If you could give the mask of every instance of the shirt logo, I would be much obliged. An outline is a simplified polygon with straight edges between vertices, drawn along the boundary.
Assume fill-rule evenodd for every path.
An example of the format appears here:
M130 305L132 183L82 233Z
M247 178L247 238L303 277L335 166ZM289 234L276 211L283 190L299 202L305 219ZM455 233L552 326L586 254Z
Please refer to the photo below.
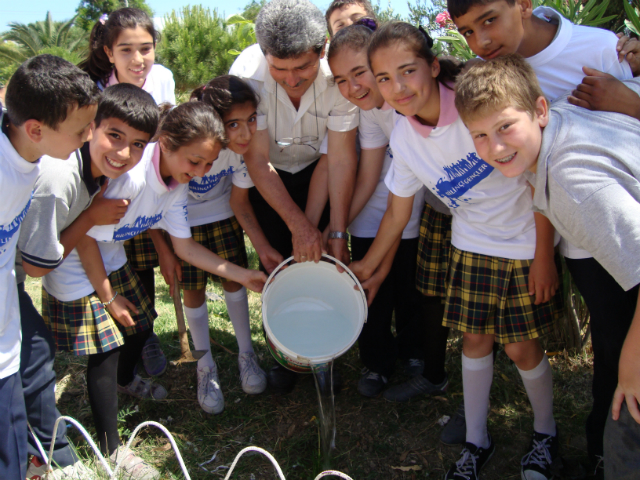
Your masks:
M489 165L477 156L476 152L471 152L463 159L448 166L443 167L447 175L447 179L441 178L438 180L435 191L440 197L448 199L450 208L456 208L460 205L458 201L466 202L470 199L463 198L463 195L489 175L495 169Z
M228 169L222 169L219 173L212 175L206 175L199 180L193 179L189 182L189 189L194 195L197 198L205 194L213 189L225 177L233 174L234 172L233 166L229 166Z
M6 252L6 248L1 248L8 244L19 229L21 224L25 217L29 209L33 193L33 191L29 200L24 208L9 224L4 225L0 225L0 254Z
M133 225L127 224L115 230L113 240L116 241L124 241L134 237L139 234L147 230L157 223L162 219L162 211L156 215L150 216L151 217L141 216L137 217Z

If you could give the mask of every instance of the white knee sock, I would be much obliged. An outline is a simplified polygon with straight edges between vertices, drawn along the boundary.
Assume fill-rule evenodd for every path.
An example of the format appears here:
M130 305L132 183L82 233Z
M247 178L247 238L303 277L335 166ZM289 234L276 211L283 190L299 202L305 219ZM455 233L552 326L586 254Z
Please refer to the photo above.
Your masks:
M481 358L472 358L466 357L463 352L462 358L463 393L464 397L466 428L467 428L466 441L483 448L489 448L489 441L487 429L487 420L490 390L493 378L493 353Z
M518 369L521 376L534 413L534 430L539 433L547 435L556 435L556 425L553 416L552 370L548 358L545 353L539 365L531 370L525 371Z
M224 295L227 308L235 333L239 349L240 354L247 352L253 352L251 338L250 323L247 292L244 286L236 292L229 292L224 289Z
M185 315L187 319L195 350L206 350L207 352L202 358L198 360L198 367L213 367L214 363L210 350L208 313L206 301L199 307L195 308L191 308L184 306Z

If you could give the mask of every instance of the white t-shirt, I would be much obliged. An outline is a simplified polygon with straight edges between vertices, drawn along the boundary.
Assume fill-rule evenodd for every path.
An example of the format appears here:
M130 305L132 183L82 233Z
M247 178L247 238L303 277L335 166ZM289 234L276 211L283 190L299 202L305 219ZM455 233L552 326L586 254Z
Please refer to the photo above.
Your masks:
M379 181L373 194L361 212L347 228L352 235L363 238L372 238L376 236L387 206L389 190L385 184L384 179L392 163L393 154L388 144L396 119L399 115L392 108L382 109L375 108L368 111L360 110L359 138L361 150L376 149L387 145L385 157ZM422 208L424 207L424 187L416 193L413 204L412 214L409 221L402 234L403 239L415 238L419 235L419 231Z
M166 102L176 105L175 88L175 83L172 72L165 67L159 64L154 64L149 73L142 88L150 94L158 105ZM119 83L114 69L106 86L111 86ZM102 89L102 86L99 82L98 86Z
M159 144L152 143L146 147L140 163L130 171L110 182L105 193L105 197L131 200L126 214L117 225L94 226L87 234L97 240L107 275L121 268L127 262L123 242L150 228L161 228L178 238L189 238L191 234L187 219L187 184L180 185L173 180L168 187L159 176ZM81 264L75 248L61 265L44 278L56 273L55 282L43 283L47 292L62 301L72 301L91 294L94 290Z
M533 13L538 17L558 24L558 30L554 39L550 45L539 53L527 59L535 71L544 94L551 101L571 90L581 83L585 75L581 68L585 66L608 73L621 80L631 79L632 75L630 67L626 61L620 63L617 57L616 46L618 38L612 32L603 29L578 25L573 24L551 7L537 7ZM588 252L570 243L563 238L560 243L560 252L566 257L574 259L591 258Z
M28 162L20 156L4 133L0 131L0 192L2 192L2 207L0 211L0 378L5 378L16 373L20 364L21 332L20 314L16 279L14 266L20 227L30 205L33 187L39 172L39 162ZM0 125L4 125L2 112L0 104Z
M189 225L193 227L208 224L226 219L234 215L229 202L232 184L242 188L252 188L253 184L247 170L246 165L241 156L228 149L223 149L214 162L209 172L203 177L196 177L189 182L188 212Z
M536 237L531 191L524 177L507 178L478 157L470 134L455 110L454 101L454 92L440 85L440 116L438 124L435 128L420 125L415 118L404 117L398 120L391 136L390 144L394 154L393 163L384 182L396 196L407 197L416 193L424 185L450 207L453 216L452 229L452 244L459 249L490 256L514 259L534 259Z

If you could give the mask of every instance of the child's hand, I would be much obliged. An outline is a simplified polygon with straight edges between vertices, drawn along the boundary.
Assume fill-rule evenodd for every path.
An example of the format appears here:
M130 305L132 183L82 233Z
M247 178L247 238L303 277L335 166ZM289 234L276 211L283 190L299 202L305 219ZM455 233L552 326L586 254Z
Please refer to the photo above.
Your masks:
M246 272L245 279L242 281L240 283L250 290L255 291L253 292L261 293L267 280L267 276L263 272L256 270L251 270L247 269Z
M94 198L87 210L90 214L94 226L95 225L106 225L117 224L119 221L125 214L128 208L129 200L123 199L109 199L104 197L104 193L108 185L108 181L106 181Z
M121 295L117 295L113 302L106 307L111 316L119 323L125 327L135 326L135 323L131 316L131 312L138 315L138 310L134 304Z
M379 268L370 278L365 281L361 282L361 286L365 292L367 299L367 306L370 307L375 297L386 277L386 274L382 274ZM353 288L357 290L357 285Z
M283 256L276 250L269 245L264 247L256 248L261 262L268 274L271 274L276 267L284 260Z
M615 112L631 116L636 119L640 109L640 97L635 92L611 75L587 67L583 67L583 72L587 75L567 99L571 104L592 110Z
M634 77L640 75L640 41L635 38L631 38L619 33L617 35L619 39L616 47L619 63L626 59L630 66Z
M531 264L529 272L528 285L529 295L535 295L535 300L534 304L537 305L550 301L559 286L559 278L553 257L546 257L540 258L536 256Z
M368 280L372 276L374 272L371 272L366 266L362 260L353 262L348 265L349 268L360 281L362 283Z
M176 287L174 280L177 274L178 281L182 281L182 272L180 259L176 255L171 252L167 252L158 255L160 270L163 277L170 289L170 295L173 296L174 290Z
M613 397L612 408L612 419L618 421L622 404L625 399L630 413L636 422L640 424L640 412L638 403L640 400L640 348L629 339L636 336L632 331L636 327L632 324L631 328L628 334L621 353L619 364L618 381L618 385Z

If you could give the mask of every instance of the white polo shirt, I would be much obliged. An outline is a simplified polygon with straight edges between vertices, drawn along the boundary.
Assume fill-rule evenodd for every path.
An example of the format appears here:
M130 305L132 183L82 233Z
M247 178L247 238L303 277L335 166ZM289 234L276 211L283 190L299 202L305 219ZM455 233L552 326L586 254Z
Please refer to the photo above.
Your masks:
M359 125L358 108L343 97L335 83L326 59L321 59L317 77L301 98L300 105L296 111L283 87L278 85L269 73L267 61L259 45L255 44L244 50L238 57L232 66L229 73L241 77L250 84L260 99L258 109L257 126L258 130L268 129L270 143L269 162L276 168L293 174L302 170L320 157L320 146L328 130L339 132L351 131ZM317 136L318 140L312 145L294 145L283 148L275 143L278 139L305 136Z
M158 105L166 102L176 105L175 88L175 83L172 72L167 68L159 64L154 64L149 73L142 88L150 94ZM114 69L108 81L107 86L111 86L119 83ZM99 89L103 89L102 85L98 83Z

